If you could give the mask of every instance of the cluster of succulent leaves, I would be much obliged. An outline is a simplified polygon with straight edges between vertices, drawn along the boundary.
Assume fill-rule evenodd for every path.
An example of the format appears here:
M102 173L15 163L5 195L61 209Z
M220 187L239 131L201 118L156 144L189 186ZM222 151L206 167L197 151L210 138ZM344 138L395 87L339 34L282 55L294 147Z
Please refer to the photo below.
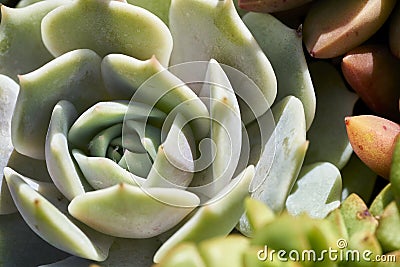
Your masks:
M105 266L148 266L155 259L162 266L313 266L314 263L258 261L256 253L267 245L274 249L320 250L335 246L339 238L349 241L349 249L370 249L376 255L387 253L399 254L400 220L396 202L400 195L399 168L392 168L392 183L375 198L369 211L363 201L370 202L377 177L352 151L343 118L350 115L360 96L369 105L365 92L357 90L359 84L350 82L359 64L349 53L341 73L328 59L307 61L302 44L314 58L335 58L363 43L381 27L394 9L395 1L319 1L301 0L283 1L268 8L267 1L248 1L216 0L47 0L21 0L15 8L2 6L0 32L0 102L2 112L1 167L5 166L0 196L0 221L0 263L20 266L44 264L62 260L49 266L88 266L94 260ZM217 199L207 206L190 209L169 208L145 199L144 193L137 189L138 184L150 186L148 193L162 198L167 192L175 205L196 206L200 199L189 191L151 188L165 185L152 170L164 177L180 177L186 187L187 173L175 169L163 159L174 156L173 147L183 134L176 130L183 123L177 115L163 145L147 136L146 158L153 155L151 163L144 167L130 165L137 177L125 173L127 157L117 148L125 145L119 138L125 116L134 105L135 114L151 116L154 135L161 135L156 129L179 101L190 101L190 105L180 110L188 120L197 116L212 116L189 87L174 85L180 76L166 67L190 61L204 61L207 70L204 74L207 81L221 83L231 91L218 91L218 87L205 87L204 94L226 101L244 123L250 149L248 159L239 153L236 157L239 170L211 193ZM249 106L257 110L256 121L236 98L242 84L226 66L237 69L249 77L272 106L251 102ZM398 112L398 90L393 94L393 85L399 77L393 65L383 65L390 81L383 98L392 103L374 111L385 116ZM280 21L285 14L273 13L298 6L301 11L285 17L306 17L302 28L292 29ZM156 106L151 114L143 103L129 102L133 94L153 76L152 92L140 95L138 99ZM216 119L220 115L241 139L241 126L230 113L211 105ZM271 113L276 125L266 140L259 131L263 121L269 122ZM194 138L203 137L208 125L195 120L191 124ZM337 17L349 22L338 37L322 31L337 27ZM353 266L357 263L323 261L320 266ZM163 99L163 86L178 88ZM228 235L235 227L239 233L224 238L208 239ZM217 147L225 148L226 142L216 139ZM381 47L365 47L366 51L381 51ZM243 200L249 196L246 215ZM216 161L224 162L224 156L220 152ZM359 11L357 19L351 20L354 15L353 9ZM124 201L142 203L123 206ZM358 94L348 90L348 82ZM398 156L392 166L400 166ZM137 224L131 229L125 228L132 222ZM258 12L247 12L237 7L241 7ZM103 138L109 139L104 147ZM37 237L34 232L50 244Z
M369 207L359 195L352 193L342 202L340 207L336 209L323 219L312 218L305 214L294 216L287 213L276 214L265 204L251 198L245 199L246 215L249 221L253 232L251 238L236 234L232 234L227 237L219 237L202 241L198 243L182 243L169 252L156 267L183 266L194 267L217 266L232 266L236 267L249 266L259 267L276 266L380 266L398 266L400 251L400 138L396 144L390 178L391 182L378 194ZM278 257L278 251L286 252ZM336 251L329 256L328 251ZM354 254L355 250L360 254ZM363 254L366 250L369 254Z

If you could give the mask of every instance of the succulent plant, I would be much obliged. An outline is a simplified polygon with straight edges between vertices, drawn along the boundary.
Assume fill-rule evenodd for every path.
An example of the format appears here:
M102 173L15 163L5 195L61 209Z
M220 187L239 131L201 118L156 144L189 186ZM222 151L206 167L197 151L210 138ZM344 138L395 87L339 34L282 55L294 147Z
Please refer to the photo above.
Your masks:
M374 266L363 259L357 262L343 260L267 261L259 258L266 255L265 249L321 252L332 247L345 251L371 251L371 257L382 255L400 255L400 214L398 208L400 197L399 91L396 86L398 8L393 1L345 1L149 0L23 0L2 2L0 32L0 161L3 172L0 190L0 266L150 266L300 266ZM382 33L390 36L389 45L374 42ZM364 104L372 110L358 110Z
M26 3L25 7L13 8L3 7L2 20L3 39L2 72L17 80L19 84L4 76L2 84L5 126L7 151L1 197L2 213L19 212L30 228L43 239L56 248L84 259L102 261L107 259L110 247L114 242L107 264L112 263L125 247L123 238L129 238L131 243L148 245L148 253L153 253L167 239L155 256L155 261L175 244L185 240L198 241L209 237L228 234L234 227L244 211L242 203L254 174L254 168L248 161L250 149L246 126L269 128L256 119L262 115L268 117L268 110L276 95L276 79L270 63L238 16L231 1L218 2L196 1L174 1L168 10L169 29L162 20L149 11L126 2L91 0ZM196 45L197 56L188 49L187 23L182 24L181 12L189 14L193 3L200 12L196 23L208 24L201 18L213 15L220 24L209 28L210 33L195 32L195 24L189 28L192 34L202 34L202 38L220 42L220 50L209 50L217 44ZM28 33L33 37L27 48L21 41ZM139 256L132 255L137 264L144 265ZM27 57L23 53L34 49L38 52ZM27 164L34 164L34 171L25 169ZM184 63L167 68L170 62ZM234 59L238 54L242 57L240 62ZM129 256L132 250L123 252ZM154 3L149 8L159 6ZM66 261L76 261L75 257Z

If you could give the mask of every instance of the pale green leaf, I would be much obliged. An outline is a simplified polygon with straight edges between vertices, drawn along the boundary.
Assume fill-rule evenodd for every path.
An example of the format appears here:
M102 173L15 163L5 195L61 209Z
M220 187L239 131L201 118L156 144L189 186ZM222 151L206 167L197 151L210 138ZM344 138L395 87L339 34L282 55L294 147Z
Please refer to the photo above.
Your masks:
M51 53L55 56L59 56L69 51L85 48L91 49L103 57L111 53L120 53L144 60L148 59L155 55L160 62L166 67L168 64L172 47L172 37L167 27L157 16L142 8L134 6L122 1L77 0L69 4L56 9L44 18L42 24L42 30L43 42Z
M341 76L334 66L326 62L314 62L309 67L318 103L314 121L307 133L307 137L310 142L310 146L305 159L306 164L325 161L332 163L341 170L349 160L353 150L349 142L344 122L344 118L352 114L355 102L359 98L355 93L351 92L347 89Z
M46 1L38 3L22 8L11 8L1 5L0 44L0 73L7 75L17 81L18 79L17 75L25 74L34 70L53 59L53 57L44 46L41 36L41 22L44 16L53 9L66 3L66 1L60 0L55 0L51 1Z
M132 185L136 185L144 183L144 179L137 176L129 172L121 167L115 162L110 159L102 157L88 157L78 150L72 150L72 153L79 167L82 172L84 177L89 184L95 189L101 189L105 188L121 183L127 183Z
M254 176L254 166L251 165L229 183L229 185L219 192L220 193L203 206L175 233L164 243L154 256L154 261L158 262L174 247L179 244L187 241L196 243L209 238L228 235L234 228L244 211L244 200L249 194L249 185Z
M273 107L272 112L276 121L276 126L272 135L266 144L255 168L255 175L250 188L252 197L264 203L272 209L275 213L279 213L285 208L285 204L287 197L291 191L300 171L308 145L306 138L306 125L304 111L301 101L294 96L288 96L279 102ZM239 225L239 230L249 236L253 233L247 232L250 228L249 223L246 217L242 216Z
M243 17L243 21L252 33L271 63L278 81L278 91L276 102L289 95L293 95L301 100L303 104L306 120L306 128L309 129L314 118L316 107L316 98L313 86L303 50L301 30L290 29L271 14L266 14L249 12Z
M79 195L85 193L85 189L82 175L80 171L77 167L70 154L70 150L67 138L69 128L77 117L77 112L74 106L69 101L60 101L54 108L52 113L48 131L47 134L45 146L45 153L47 168L54 183L61 192L70 200Z
M302 213L306 213L313 218L324 218L333 210L339 207L341 196L342 182L339 170L333 164L325 162L302 166L298 179L286 201L286 207L289 213L293 215L298 215Z
M104 240L101 243L95 244L89 239L87 235L83 232L70 220L45 198L29 186L20 175L9 168L5 168L5 176L13 198L19 211L31 229L43 239L55 247L67 252L81 257L100 261L105 259L108 254L108 249L111 244L110 241Z
M54 107L60 100L67 100L73 103L78 112L81 113L95 103L108 98L101 79L100 66L101 58L92 51L84 49L82 50L76 50L61 56L38 69L26 75L20 76L20 84L21 88L12 120L12 138L16 151L34 158L44 159L44 148L46 134L50 120L51 114Z
M232 0L175 0L171 2L169 26L173 37L174 43L171 59L171 65L185 62L196 61L208 61L213 58L220 63L228 65L246 74L259 88L269 104L265 107L264 113L274 101L277 91L277 84L274 72L269 61L258 45L256 41L244 24L236 11Z
M179 113L175 118L164 143L159 146L155 160L144 185L146 187L175 187L185 189L191 183L195 169L191 148L188 140L182 130L182 126L186 123L184 119Z
M71 215L98 231L112 236L130 238L146 238L153 237L166 231L172 228L194 209L199 203L198 197L192 193L174 188L148 188L144 189L128 184L122 183L111 187L87 193L73 199L69 206L69 211Z

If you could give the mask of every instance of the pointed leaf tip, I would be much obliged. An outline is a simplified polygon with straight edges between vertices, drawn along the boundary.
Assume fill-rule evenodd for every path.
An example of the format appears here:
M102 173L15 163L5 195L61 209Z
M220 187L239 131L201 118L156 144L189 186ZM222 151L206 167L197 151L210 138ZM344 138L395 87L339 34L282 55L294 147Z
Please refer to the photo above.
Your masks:
M345 117L345 123L349 139L354 151L366 165L379 175L388 179L389 175L396 138L400 131L400 125L384 118L371 115L363 115L359 116Z

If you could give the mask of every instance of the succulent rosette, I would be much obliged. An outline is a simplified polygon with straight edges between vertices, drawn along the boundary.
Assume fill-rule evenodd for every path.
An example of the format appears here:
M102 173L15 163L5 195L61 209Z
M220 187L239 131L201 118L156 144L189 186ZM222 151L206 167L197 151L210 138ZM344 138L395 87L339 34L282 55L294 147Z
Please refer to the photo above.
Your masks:
M238 15L232 1L168 1L165 10L150 10L123 1L77 0L73 1L42 1L35 3L21 2L18 8L2 7L2 39L1 72L10 77L2 76L3 103L6 110L4 131L8 133L3 142L7 147L1 198L1 212L6 215L18 211L28 226L40 237L55 248L77 257L66 259L64 263L81 259L113 262L113 255L135 255L137 264L144 264L131 249L143 246L152 253L166 240L155 256L155 261L176 244L186 240L199 240L218 235L226 235L234 228L244 211L243 200L248 194L256 163L266 136L262 137L261 124L266 130L273 121L269 109L276 96L276 79L269 61ZM208 33L203 33L203 26L196 33L182 21L182 16L191 21L192 27L197 23L209 24ZM66 256L59 252L43 257L49 260L61 259ZM246 132L253 127L253 142ZM197 14L192 14L191 5L196 5ZM192 34L199 34L200 40L193 40ZM206 17L215 19L211 24Z

